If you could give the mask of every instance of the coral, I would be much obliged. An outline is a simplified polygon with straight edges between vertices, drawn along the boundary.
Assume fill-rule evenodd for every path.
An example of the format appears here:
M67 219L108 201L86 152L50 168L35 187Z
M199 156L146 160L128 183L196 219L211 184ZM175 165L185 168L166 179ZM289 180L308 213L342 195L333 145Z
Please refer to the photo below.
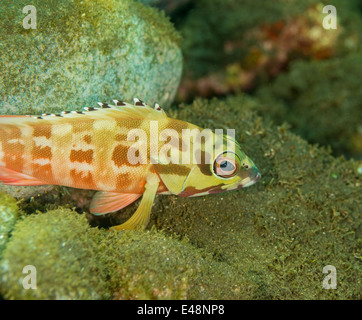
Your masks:
M179 36L164 14L155 9L130 0L119 1L113 0L62 1L58 2L41 0L36 2L37 12L37 29L24 29L22 24L25 16L21 9L30 3L22 0L15 2L7 0L0 3L1 22L0 47L2 53L0 63L2 78L0 85L0 105L1 113L16 114L38 114L42 112L58 112L66 109L77 110L94 105L99 101L108 102L112 99L130 100L142 94L142 98L152 104L156 102L166 106L172 102L178 86L181 74L182 60L179 45Z
M4 193L0 193L0 256L5 248L11 232L15 224L18 217L18 207L15 199L8 195Z
M356 67L362 63L362 54L358 53L324 61L314 61L310 62L302 61L291 64L289 72L276 78L274 82L259 89L256 94L263 103L260 107L260 113L272 119L277 123L288 122L295 133L299 134L312 143L318 143L324 145L330 145L335 155L342 154L359 158L362 154L362 116L361 112L362 104L362 93L360 89L362 78L362 73L356 72Z

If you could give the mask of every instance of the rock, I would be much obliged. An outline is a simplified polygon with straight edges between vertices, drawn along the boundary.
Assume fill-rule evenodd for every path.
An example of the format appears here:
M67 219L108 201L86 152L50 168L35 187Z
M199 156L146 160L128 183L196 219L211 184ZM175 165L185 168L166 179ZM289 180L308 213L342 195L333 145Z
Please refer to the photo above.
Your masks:
M99 299L107 297L105 275L100 271L104 268L99 262L97 256L100 244L95 239L98 229L90 229L84 217L68 209L60 209L49 211L45 214L30 215L16 225L11 238L4 252L0 264L1 280L0 293L7 299ZM28 273L22 270L27 266L34 266L36 271L36 289L24 289L23 282Z
M225 295L236 298L235 289L237 280L234 276L230 267L225 264L213 260L211 256L197 248L185 239L181 241L176 237L168 236L154 228L146 232L133 231L127 232L112 232L107 238L107 245L102 255L109 269L109 278L114 294L114 299L163 299L222 299Z
M16 221L18 217L18 207L15 199L8 195L4 193L0 193L0 256L5 248L11 232L15 225Z
M0 7L1 20L0 25L0 41L3 45L0 69L3 81L0 86L0 113L15 114L38 114L44 112L57 112L65 110L77 110L95 105L99 101L110 102L114 99L130 101L137 97L151 104L158 103L167 107L172 102L180 80L182 65L182 60L179 45L179 36L164 14L155 9L130 0L116 1L117 0L101 1L88 0L82 1L63 1L56 4L43 0L37 2L36 8L37 24L36 29L23 29L23 19L27 16L21 10L30 3L24 0L15 2L6 0L1 2Z

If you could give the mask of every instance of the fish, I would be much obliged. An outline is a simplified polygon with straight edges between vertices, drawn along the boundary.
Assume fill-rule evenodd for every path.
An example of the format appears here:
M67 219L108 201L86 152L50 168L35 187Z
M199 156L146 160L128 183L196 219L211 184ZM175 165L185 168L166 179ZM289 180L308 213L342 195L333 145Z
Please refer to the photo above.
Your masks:
M208 195L248 187L260 180L261 175L256 165L241 149L240 145L231 134L218 134L208 129L203 129L191 123L169 117L157 103L153 108L136 97L132 103L115 100L110 104L99 102L96 107L87 107L82 111L67 111L37 116L24 115L0 116L0 182L6 185L23 186L56 185L81 189L96 190L90 204L89 211L95 215L101 215L121 210L141 197L141 202L132 216L125 223L111 227L115 230L145 230L150 219L151 209L156 195L176 195L182 197L191 197Z

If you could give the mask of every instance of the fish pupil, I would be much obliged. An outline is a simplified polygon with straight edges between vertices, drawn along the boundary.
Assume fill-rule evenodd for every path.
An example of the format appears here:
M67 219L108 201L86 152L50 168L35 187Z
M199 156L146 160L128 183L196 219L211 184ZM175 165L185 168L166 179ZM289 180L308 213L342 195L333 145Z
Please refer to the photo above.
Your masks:
M220 163L220 168L225 169L227 169L227 171L234 171L235 169L235 167L228 161L225 160Z
M228 163L227 161L222 161L220 165L221 168L226 168Z

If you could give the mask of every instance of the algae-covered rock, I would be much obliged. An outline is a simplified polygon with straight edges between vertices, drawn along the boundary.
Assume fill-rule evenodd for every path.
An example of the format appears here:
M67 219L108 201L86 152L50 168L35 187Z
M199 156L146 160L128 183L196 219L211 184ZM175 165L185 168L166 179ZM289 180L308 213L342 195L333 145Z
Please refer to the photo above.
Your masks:
M4 193L0 193L0 257L5 247L7 242L9 238L10 233L14 226L18 217L18 207L15 199L8 195Z
M144 232L131 231L106 233L95 228L90 229L85 218L70 210L60 209L37 215L31 215L17 224L0 263L1 273L0 293L7 299L102 299L106 298L119 299L171 299L206 298L221 299L227 296L237 298L239 290L236 278L227 264L215 261L205 252L196 248L186 241L171 237L155 230ZM27 266L34 266L36 274L36 288L24 289L23 282L27 283L31 280L24 280L30 269L23 270Z
M359 158L362 154L362 93L361 89L362 77L362 72L358 72L356 68L362 64L362 54L358 53L325 61L299 62L292 64L289 72L276 78L274 82L259 89L257 95L264 104L264 108L260 108L260 113L272 119L277 123L288 122L291 126L292 131L300 135L310 142L332 147L334 154L343 154Z
M2 79L0 86L0 112L11 114L24 113L31 114L43 112L58 112L64 110L79 110L87 106L95 105L98 101L109 102L113 99L130 100L134 97L139 97L151 104L156 102L167 106L171 103L177 89L181 72L181 53L178 45L179 37L172 25L164 15L156 9L141 4L132 0L83 0L49 1L39 0L34 4L36 11L36 28L24 29L23 19L33 12L22 9L30 3L24 0L16 1L5 0L0 3L0 23L0 47L1 51L0 68ZM27 18L24 23L28 25L35 21Z
M1 278L0 293L7 299L98 299L107 297L105 274L101 272L102 267L98 260L98 251L101 244L96 239L98 229L90 229L84 217L70 210L58 209L42 214L28 216L22 221L17 223L3 255L0 265ZM23 270L25 266L34 266L36 271L36 289L29 288L25 289L23 285L23 280L27 285L32 281L23 278L29 275L29 269Z
M146 232L127 232L113 233L107 237L107 248L105 245L102 257L106 259L106 265L110 267L109 272L109 278L114 294L114 299L222 299L226 296L236 298L238 289L237 280L230 267L225 263L214 261L211 256L191 245L188 241L169 236L153 229Z

